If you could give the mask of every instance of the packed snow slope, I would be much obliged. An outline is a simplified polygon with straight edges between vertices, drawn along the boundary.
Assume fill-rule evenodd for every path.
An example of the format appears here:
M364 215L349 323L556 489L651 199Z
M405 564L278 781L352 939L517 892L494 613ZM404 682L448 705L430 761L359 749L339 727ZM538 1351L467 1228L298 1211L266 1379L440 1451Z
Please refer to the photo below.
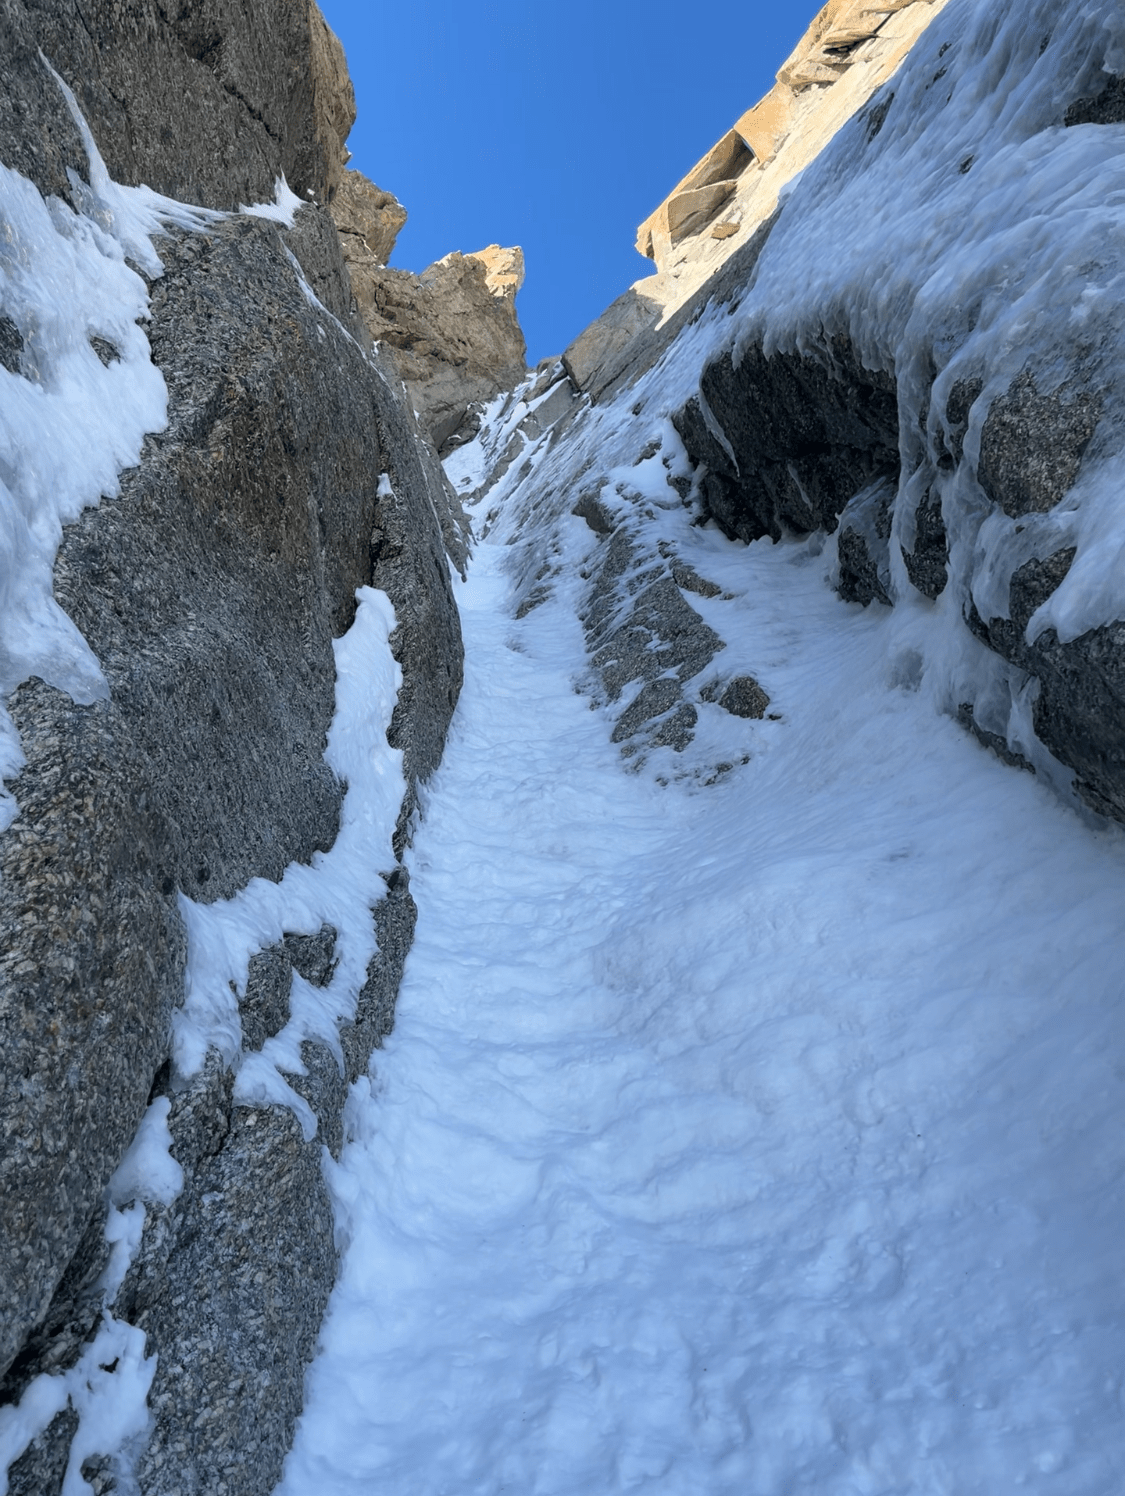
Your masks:
M466 687L409 865L420 915L393 1035L351 1100L349 1144L332 1176L345 1255L283 1494L524 1492L977 1493L1018 1490L1111 1496L1125 1480L1119 1268L1124 1225L1120 990L1125 837L1089 827L1032 776L1011 771L893 675L893 613L842 604L826 586L827 554L810 542L735 546L679 511L679 539L699 572L721 583L729 649L754 652L779 720L729 722L747 760L713 784L668 773L705 767L700 756L663 749L632 774L609 741L610 716L573 689L584 664L579 567L591 532L573 517L559 537L572 568L552 599L517 622L511 615L511 513L489 535L459 596L467 643Z

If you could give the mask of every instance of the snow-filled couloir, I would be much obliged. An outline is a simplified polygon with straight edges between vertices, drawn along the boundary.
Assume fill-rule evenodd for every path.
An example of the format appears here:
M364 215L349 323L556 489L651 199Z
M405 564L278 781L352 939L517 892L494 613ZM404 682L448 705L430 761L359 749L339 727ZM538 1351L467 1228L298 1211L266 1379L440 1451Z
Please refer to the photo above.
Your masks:
M1046 5L1024 8L953 0L867 118L856 119L794 188L755 261L591 404L551 370L491 409L476 440L447 459L447 472L477 515L477 553L458 597L467 635L466 687L409 861L420 917L392 1035L351 1098L349 1142L331 1175L345 1257L281 1493L779 1493L1114 1493L1125 1479L1119 1257L1125 1214L1120 1011L1125 844L1063 734L1043 744L1039 678L1014 664L979 625L1007 621L1007 584L1069 541L1073 575L1027 632L1068 642L1119 627L1119 487L1121 126L1070 99L1115 67L1113 8ZM1028 465L987 427L993 405L1030 369L1064 457ZM765 454L792 482L756 489L745 459L820 390L826 445ZM1102 706L1089 759L1112 787L1119 718ZM919 560L922 510L935 496L943 528L937 583ZM1093 369L1102 423L1077 441L1073 383ZM741 369L779 410L737 404ZM1087 653L1087 682L1118 655Z

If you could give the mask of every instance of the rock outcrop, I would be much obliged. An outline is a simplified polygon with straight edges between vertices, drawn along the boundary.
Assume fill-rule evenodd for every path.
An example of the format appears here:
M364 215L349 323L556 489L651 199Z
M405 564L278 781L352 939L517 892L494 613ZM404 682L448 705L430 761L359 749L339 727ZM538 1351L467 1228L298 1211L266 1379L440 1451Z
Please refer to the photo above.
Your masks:
M338 230L360 318L371 337L383 346L407 390L421 427L442 456L473 433L479 408L499 394L511 390L526 374L526 346L515 309L515 298L525 279L522 250L493 245L470 254L451 253L419 274L387 267L398 235L407 220L407 212L394 196L377 187L356 170L346 170L331 203L331 215Z
M275 7L144 9L126 24L116 6L13 3L1 12L0 159L83 213L100 213L79 128L39 49L73 88L113 177L222 210L273 199L279 176L311 202L287 217L221 212L163 232L146 333L168 394L168 418L112 494L66 527L54 571L55 596L99 660L109 692L87 705L32 677L8 701L26 762L10 786L20 810L0 847L0 1400L13 1406L40 1373L62 1374L90 1344L104 1310L143 1331L158 1360L149 1400L153 1424L127 1451L90 1450L83 1469L99 1491L138 1478L142 1492L267 1493L278 1479L336 1265L322 1150L339 1151L344 1096L389 1025L414 915L405 876L395 861L409 832L416 783L436 766L461 682L461 643L448 569L465 561L463 518L389 367L367 346L335 228L323 207L338 189L354 105L340 46L307 0ZM186 947L181 895L205 907L334 845L344 788L323 758L336 687L333 644L353 623L357 587L383 588L398 613L392 644L404 678L388 737L402 751L408 791L374 911L379 947L337 1050L309 1041L295 1086L316 1119L312 1138L288 1109L235 1101L232 1069L286 1023L292 970L323 985L338 959L335 930L296 931L256 959L242 1001L242 1050L181 1074L170 1063L170 1023L183 998ZM151 1205L125 1281L110 1277L106 1186L152 1105L163 1107L184 1186L173 1201ZM59 1489L76 1420L65 1407L9 1470L9 1491L46 1496ZM36 378L0 263L6 377Z
M343 172L338 189L331 201L331 214L353 282L362 281L365 272L387 266L399 233L407 220L407 212L394 195L379 188L357 170L348 169Z
M806 168L900 65L924 29L939 15L948 0L831 0L820 11L777 76L777 84L757 105L746 111L638 228L636 248L655 263L657 273L639 280L565 350L567 368L577 385L597 400L653 362L681 328L715 294L716 284L743 285L760 247L760 234L773 218L783 188Z
M1063 317L1039 317L1036 335L1018 340L1019 356L1004 362L1012 345L959 321L963 306L937 295L911 328L858 311L845 294L810 300L783 348L748 333L705 363L696 393L672 418L697 471L701 514L741 541L838 531L839 589L845 599L867 604L953 603L966 631L995 654L958 667L963 696L944 705L1007 761L1036 769L1097 814L1125 822L1125 625L1122 600L1104 596L1095 619L1036 626L1036 615L1051 609L1075 562L1083 523L1075 518L1101 463L1120 460L1120 335L1116 308L1093 339ZM1103 115L1089 105L1088 82L1107 78L1097 20L1070 20L1070 38L1045 13L1038 47L992 64L1008 89L1021 77L1029 112L1005 144L1015 151L1073 123L1096 131ZM966 42L967 21L959 16L960 29L943 38L937 26L911 58L911 69L842 132L834 146L837 181L847 181L843 153L879 155L881 132L905 128L891 108L928 110L933 128L957 100L958 69L994 44L985 25ZM989 140L976 135L973 153L953 144L935 192L971 191L951 185L987 167ZM1071 45L1065 88L1031 75L1040 58ZM1024 293L983 269L982 280L995 300L998 326ZM988 266L988 253L970 239L945 259L943 268ZM1090 292L1082 275L1057 282L1057 307ZM785 255L786 208L761 256ZM954 624L945 651L973 660L971 646ZM695 307L733 298L717 276ZM918 275L938 275L938 264L927 260ZM1069 206L1077 224L1087 205ZM1059 245L1067 232L1060 212ZM1007 232L1020 232L1019 213Z
M910 645L899 677L914 690L924 676L936 703L1010 764L1034 771L1085 810L1125 822L1125 600L1113 562L1122 538L1114 487L1124 426L1121 301L1106 289L1119 269L1086 258L1121 159L1108 129L1121 119L1120 32L1109 5L1080 14L1045 0L1028 20L1013 7L921 0L876 5L840 0L821 11L765 101L741 119L642 228L639 245L662 269L624 294L567 349L562 361L574 390L592 402L512 452L495 453L495 478L539 541L511 541L517 611L540 605L555 584L565 545L543 547L544 515L579 516L596 536L582 564L591 695L614 711L612 735L634 763L656 748L684 749L708 701L763 710L759 692L714 680L723 648L709 584L677 556L661 475L633 483L629 468L662 459L671 486L695 518L742 543L810 537L833 557L835 587L846 602L899 608ZM1049 208L1030 178L1052 161ZM778 188L806 166L805 175L778 207ZM536 392L521 394L536 421ZM1096 328L1083 308L1100 306Z
M371 336L385 347L407 389L420 424L443 456L475 430L474 412L497 395L513 388L526 374L526 346L515 310L515 298L525 276L521 250L494 245L472 254L452 253L417 274L380 265L367 242L378 233L390 210L368 198L373 229L363 233L347 232L343 241L360 314Z

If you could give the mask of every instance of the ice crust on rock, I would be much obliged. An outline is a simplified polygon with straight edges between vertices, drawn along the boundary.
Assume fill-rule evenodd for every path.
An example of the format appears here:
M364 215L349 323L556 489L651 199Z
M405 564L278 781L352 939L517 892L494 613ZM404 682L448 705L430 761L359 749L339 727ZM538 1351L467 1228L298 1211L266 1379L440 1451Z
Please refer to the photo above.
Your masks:
M1111 0L1076 7L1045 0L1024 4L954 0L916 44L900 74L886 85L872 107L889 105L881 129L869 140L867 112L852 120L784 196L784 209L758 262L755 278L723 342L735 348L823 350L835 333L846 333L868 368L894 371L899 389L903 495L893 537L911 549L910 521L929 481L924 441L943 430L951 390L977 380L963 448L974 464L989 407L1023 373L1031 371L1042 394L1057 391L1069 373L1106 398L1100 428L1075 486L1057 510L1015 518L992 512L971 480L942 485L942 504L957 576L985 617L1008 617L1008 584L1020 564L1074 544L1079 552L1064 582L1029 622L1028 639L1054 627L1063 642L1125 615L1125 519L1113 457L1125 432L1120 373L1125 363L1125 165L1120 126L1062 124L1068 105L1107 75L1125 71L1119 7ZM897 543L890 550L899 596L909 593Z
M106 695L105 677L83 637L53 599L52 571L63 525L104 496L117 494L120 470L138 462L145 434L160 430L166 421L166 386L153 362L143 328L149 302L144 276L159 276L162 267L152 241L167 223L200 228L209 216L144 188L124 188L111 180L69 88L55 75L83 137L89 160L89 185L74 176L71 183L77 210L57 198L44 199L31 181L0 165L0 314L9 326L12 352L0 366L0 703L33 674L86 705ZM17 736L5 706L0 705L0 778L12 778L22 763ZM8 791L0 791L0 831L10 823L18 809Z
M1075 777L1034 732L1035 678L973 636L964 621L973 605L984 620L1009 618L1012 576L1027 562L1075 551L1065 578L1028 618L1024 638L1031 642L1053 629L1062 643L1125 617L1125 514L1118 477L1125 422L1120 372L1125 366L1125 205L1125 165L1120 124L1063 124L1071 106L1125 71L1118 8L1107 0L1076 8L1045 0L1026 6L985 0L951 0L915 45L901 70L783 194L782 208L743 287L724 286L620 397L594 407L558 442L521 458L539 464L539 481L519 491L526 515L565 514L575 473L584 487L634 461L641 426L646 440L659 437L659 424L694 400L709 434L730 463L734 452L700 388L700 374L710 362L779 353L832 367L835 346L844 343L860 366L893 381L900 471L888 536L881 538L878 587L896 606L903 653L918 656L920 686L940 710L953 715L971 701L979 727L1001 737L1069 798ZM981 446L989 415L1023 379L1045 400L1088 403L1098 420L1092 442L1076 453L1077 479L1053 506L1008 514L982 487ZM914 550L917 512L926 503L945 528L949 583L935 600L912 586L903 553ZM531 580L543 563L529 534L513 542ZM950 414L968 391L964 430Z

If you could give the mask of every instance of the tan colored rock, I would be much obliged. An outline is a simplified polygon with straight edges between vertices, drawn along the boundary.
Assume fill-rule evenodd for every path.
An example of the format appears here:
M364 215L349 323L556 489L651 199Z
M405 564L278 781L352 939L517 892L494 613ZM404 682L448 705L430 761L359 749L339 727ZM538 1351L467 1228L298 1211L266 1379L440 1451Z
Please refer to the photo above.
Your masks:
M677 242L705 225L734 193L738 179L754 159L753 153L736 130L730 130L680 182L661 206L638 230L636 246L640 253L660 261Z
M515 298L525 278L523 250L494 244L471 254L451 253L419 274L387 268L387 262L407 215L404 206L357 171L345 171L330 209L339 234L359 314L374 340L384 344L408 391L422 427L443 454L467 434L472 425L471 410L517 383L526 373L526 347L515 309Z
M329 27L314 0L309 0L309 20L313 101L313 129L326 166L328 200L332 200L340 184L348 154L344 145L356 118L355 98L342 44Z
M513 302L525 279L525 265L522 249L518 247L504 247L494 244L482 250L474 252L467 258L479 259L486 267L486 285L493 296L507 298Z
M830 137L894 70L913 41L947 0L828 0L777 74L777 85L710 150L638 230L637 248L666 272L680 259L675 250L687 239L709 227L732 197L772 197L768 207L751 216L761 223L776 203L777 190L819 152ZM771 174L772 193L754 192L762 169L775 162L784 147L787 160ZM858 87L842 88L843 81L853 75Z
M753 153L761 166L771 161L788 133L794 113L794 95L790 88L776 88L760 102L741 116L734 128Z
M355 170L342 171L338 188L330 206L331 215L341 239L345 256L350 268L358 263L368 262L374 266L387 265L398 235L407 220L407 211L394 195L379 188L361 173Z
M374 264L372 259L348 261L359 311L373 338L385 346L405 384L422 427L443 455L473 430L473 409L518 383L526 374L526 346L516 313L515 296L523 277L523 251L492 246L472 254L451 253L418 275Z
M565 351L564 360L580 387L594 395L612 388L634 365L633 344L661 333L774 213L782 188L815 159L843 126L893 74L922 32L949 0L828 0L779 72L777 85L721 138L638 229L637 250L656 263L657 273L638 281Z

